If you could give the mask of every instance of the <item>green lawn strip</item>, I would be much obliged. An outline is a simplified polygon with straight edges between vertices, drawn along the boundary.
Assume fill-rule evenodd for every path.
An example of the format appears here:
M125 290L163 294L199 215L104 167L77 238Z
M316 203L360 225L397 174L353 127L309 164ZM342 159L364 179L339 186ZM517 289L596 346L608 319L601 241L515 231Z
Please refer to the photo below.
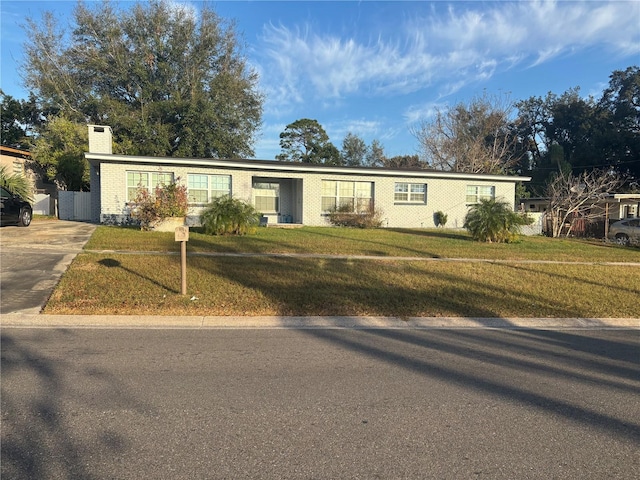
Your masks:
M600 241L584 241L572 239L553 239L539 236L521 237L520 242L509 244L494 244L474 242L465 232L440 229L358 229L319 227L304 227L295 229L259 228L255 235L238 236L211 236L198 233L198 229L192 229L187 247L189 252L246 253L299 253L443 258L464 258L522 260L584 261L603 262L640 262L640 248L626 248ZM179 244L175 242L174 233L143 232L139 229L99 226L85 248L89 250L142 251L179 251Z
M64 275L45 309L46 314L210 315L340 315L522 317L637 317L640 292L640 268L632 266L530 264L516 263L395 261L261 257L188 257L188 296L180 295L180 256L149 255L87 254L78 255Z

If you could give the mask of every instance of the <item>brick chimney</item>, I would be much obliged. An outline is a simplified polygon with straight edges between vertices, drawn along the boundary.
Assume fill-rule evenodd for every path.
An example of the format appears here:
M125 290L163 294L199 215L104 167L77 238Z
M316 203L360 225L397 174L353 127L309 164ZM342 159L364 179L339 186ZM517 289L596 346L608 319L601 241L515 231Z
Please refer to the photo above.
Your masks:
M89 144L89 153L95 153L112 154L112 130L110 126L88 125L89 133L88 132Z

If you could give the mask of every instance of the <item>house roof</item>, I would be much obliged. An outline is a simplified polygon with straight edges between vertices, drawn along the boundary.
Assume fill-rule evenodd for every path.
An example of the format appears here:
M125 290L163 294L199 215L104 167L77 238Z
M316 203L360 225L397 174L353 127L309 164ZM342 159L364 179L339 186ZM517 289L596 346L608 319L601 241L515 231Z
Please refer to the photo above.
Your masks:
M609 194L601 200L616 202L632 201L633 202L640 201L640 193L631 194L627 194L620 193L616 194ZM521 198L519 202L523 203L529 202L534 203L546 203L551 199L548 197L530 197L528 198Z
M183 166L225 168L230 169L269 172L294 173L314 173L321 172L332 174L364 175L371 176L400 176L405 177L430 178L472 179L504 182L529 181L532 177L464 173L419 169L400 169L377 167L359 167L337 166L263 160L240 159L236 160L206 158L208 159L192 158L162 157L134 156L97 153L85 153L85 157L91 164L108 163L152 164Z
M9 156L22 158L31 157L31 153L28 151L18 149L2 145L0 145L0 154Z

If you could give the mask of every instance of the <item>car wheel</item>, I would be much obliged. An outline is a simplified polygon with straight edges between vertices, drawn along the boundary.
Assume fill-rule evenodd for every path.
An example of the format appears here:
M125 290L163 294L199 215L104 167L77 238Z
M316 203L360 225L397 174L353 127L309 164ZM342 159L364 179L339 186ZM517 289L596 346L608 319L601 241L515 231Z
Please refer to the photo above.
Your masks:
M623 233L620 233L616 235L616 242L621 245L625 245L625 246L629 244L629 236Z
M30 225L32 219L32 215L30 211L28 209L24 209L20 211L19 222L19 226L26 227Z

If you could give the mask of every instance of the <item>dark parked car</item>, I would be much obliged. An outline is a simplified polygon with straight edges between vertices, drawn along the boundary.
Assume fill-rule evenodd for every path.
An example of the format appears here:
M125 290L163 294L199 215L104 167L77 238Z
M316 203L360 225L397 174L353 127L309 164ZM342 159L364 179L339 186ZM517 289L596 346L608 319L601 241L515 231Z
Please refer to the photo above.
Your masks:
M640 242L640 218L633 219L629 219L618 221L612 224L609 229L608 237L623 245L627 245L631 243L636 243Z
M32 206L25 200L18 196L13 194L3 187L0 187L0 200L1 204L0 215L0 225L17 225L26 227L31 223L32 215Z

